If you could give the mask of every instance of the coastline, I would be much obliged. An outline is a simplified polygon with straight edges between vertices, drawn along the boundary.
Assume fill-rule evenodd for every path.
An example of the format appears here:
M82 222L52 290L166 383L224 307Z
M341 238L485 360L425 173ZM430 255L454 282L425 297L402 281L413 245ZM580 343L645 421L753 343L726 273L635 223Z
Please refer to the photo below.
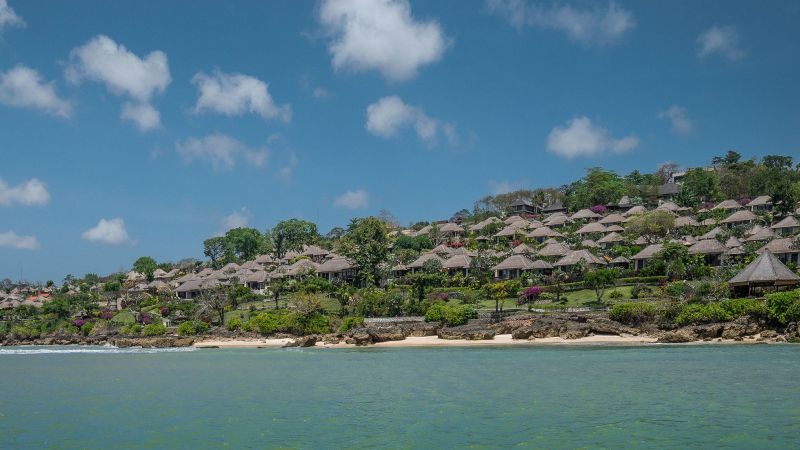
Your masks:
M624 336L602 335L595 335L572 339L567 339L559 337L552 337L528 339L513 339L511 334L501 334L492 339L475 340L463 339L443 339L436 336L427 336L419 337L409 336L402 340L387 341L374 343L367 345L358 345L344 342L334 343L317 342L308 347L329 349L346 348L406 348L431 347L435 348L452 347L517 347L540 346L596 346L611 347L622 346L663 345L754 344L777 343L766 340L757 335L743 340L725 339L696 340L688 342L674 343L659 342L657 337L646 335L630 335ZM219 348L263 348L267 349L286 348L296 340L287 338L277 339L237 339L211 339L194 342L192 347L200 349Z

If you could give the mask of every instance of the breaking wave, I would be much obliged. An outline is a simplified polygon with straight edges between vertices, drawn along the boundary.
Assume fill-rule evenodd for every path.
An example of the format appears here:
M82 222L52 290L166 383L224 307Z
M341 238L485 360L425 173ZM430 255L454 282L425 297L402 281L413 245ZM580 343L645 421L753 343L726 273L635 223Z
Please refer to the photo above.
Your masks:
M142 354L165 353L188 352L196 350L192 347L170 348L144 348L138 347L120 348L108 345L106 346L41 346L19 347L8 347L4 348L0 347L0 356L5 355L29 355L52 354Z

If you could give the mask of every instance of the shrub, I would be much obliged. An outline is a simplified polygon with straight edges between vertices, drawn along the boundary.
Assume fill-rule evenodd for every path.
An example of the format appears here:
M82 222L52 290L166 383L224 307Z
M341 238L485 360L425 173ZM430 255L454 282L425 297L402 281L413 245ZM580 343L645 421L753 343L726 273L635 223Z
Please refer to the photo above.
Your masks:
M207 323L200 321L196 320L192 320L181 323L178 327L177 331L180 336L185 336L201 334L208 331L209 327Z
M625 296L624 295L621 291L617 290L612 290L608 295L610 299L619 300L617 299L621 299Z
M112 319L113 323L125 325L135 323L135 318L133 314L129 311L122 311L114 316Z
M652 287L642 284L636 284L631 290L631 299L637 299L648 296L652 295Z
M91 332L94 327L95 323L93 322L86 321L80 328L81 333L88 336Z
M432 305L425 313L425 322L439 322L451 326L456 326L466 324L469 319L473 318L477 318L477 311L472 305L464 304L451 304L440 302Z
M166 334L167 330L166 326L161 323L154 323L146 325L143 329L142 332L144 336L155 336L162 335Z
M229 331L233 331L241 329L243 324L241 319L237 317L232 317L228 322L226 325L226 329Z
M344 333L352 329L360 327L364 324L364 318L357 316L349 316L345 317L342 323L339 328L339 333Z
M675 319L675 323L680 326L710 323L725 322L730 320L734 317L718 302L704 304L688 304L683 307Z
M618 322L633 325L653 321L656 317L657 313L657 309L654 304L646 302L628 302L626 303L619 303L612 306L609 313L609 318Z
M731 299L719 302L723 309L727 311L733 318L736 318L748 315L755 318L766 318L768 315L767 305L761 301L753 299Z
M800 305L797 305L800 300L800 288L799 290L772 293L766 296L768 315L769 319L778 323L784 325L792 321L800 320Z
M135 323L131 323L126 325L121 328L120 333L124 335L137 335L141 332L142 328L141 325Z
M32 339L40 337L40 331L33 327L21 325L16 325L11 328L10 333L19 339Z
M302 335L307 334L323 334L330 331L330 321L327 316L318 312L306 316L296 312L290 311L280 310L278 311L270 311L261 313L252 317L249 322L250 328L263 334L270 334L280 332Z
M425 313L425 322L443 322L445 315L445 311L446 305L442 302L432 304Z

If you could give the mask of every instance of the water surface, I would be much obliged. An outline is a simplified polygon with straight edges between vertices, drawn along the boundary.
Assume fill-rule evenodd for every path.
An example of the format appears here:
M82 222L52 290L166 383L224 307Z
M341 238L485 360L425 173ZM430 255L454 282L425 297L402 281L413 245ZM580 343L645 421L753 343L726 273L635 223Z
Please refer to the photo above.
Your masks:
M220 349L167 351L102 348L0 348L0 379L4 385L0 409L0 448L336 448L346 447L397 448L472 448L678 447L797 448L800 444L800 345L701 346L354 349Z

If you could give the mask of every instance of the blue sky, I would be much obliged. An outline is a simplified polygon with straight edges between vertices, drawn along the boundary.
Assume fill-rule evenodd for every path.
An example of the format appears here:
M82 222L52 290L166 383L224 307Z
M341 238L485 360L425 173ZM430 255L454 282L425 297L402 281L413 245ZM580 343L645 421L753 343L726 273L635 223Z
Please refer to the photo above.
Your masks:
M516 188L560 185L580 177L585 168L598 165L624 173L634 169L651 171L666 160L687 166L702 164L732 147L748 157L774 153L800 157L800 85L800 6L791 1L748 2L728 1L615 2L498 0L450 1L171 1L167 2L0 0L0 277L60 280L65 274L106 273L128 267L136 257L148 254L161 261L202 256L202 240L231 226L246 225L264 229L292 216L317 221L322 233L350 219L388 209L403 222L446 218L484 195Z

